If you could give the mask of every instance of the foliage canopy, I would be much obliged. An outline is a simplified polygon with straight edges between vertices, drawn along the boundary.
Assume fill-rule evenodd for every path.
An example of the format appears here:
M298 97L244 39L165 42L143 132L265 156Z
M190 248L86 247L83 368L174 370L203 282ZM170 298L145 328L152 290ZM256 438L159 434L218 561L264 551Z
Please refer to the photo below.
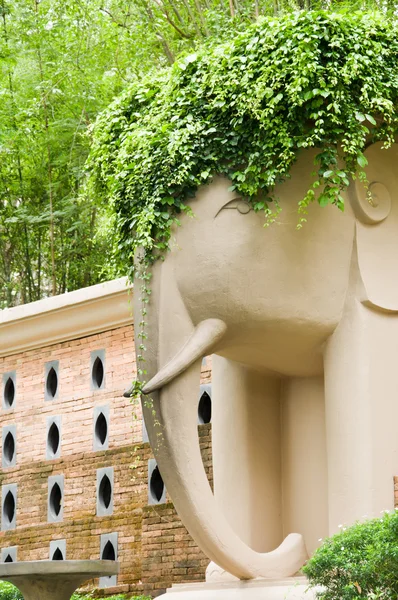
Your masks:
M97 202L97 194L87 182L86 159L89 151L90 137L87 132L99 113L128 85L174 63L182 53L193 55L199 46L234 39L262 14L269 17L294 11L341 7L342 0L105 0L0 0L0 274L0 308L31 301L89 285L116 275L115 264L110 258L110 233L114 228L107 227L108 217ZM371 11L377 8L387 15L396 15L396 0L345 0L353 10ZM176 95L180 86L189 97L206 67L201 58L206 51L201 49L191 65L187 59L186 78L193 74L196 80L189 90L176 80ZM162 91L165 103L173 76L165 73L152 81L133 85L138 95L165 82L167 88ZM257 77L252 55L259 51L255 43L247 55L248 69L246 74L243 62L234 69L236 74ZM178 138L187 135L176 104L173 147L177 148ZM115 193L108 176L111 168L102 181L106 197L107 189ZM127 113L125 123L118 123L123 136L132 122ZM132 259L128 255L118 272L124 274ZM172 199L171 209L161 210L173 216L179 208ZM243 42L237 41L235 56L245 52ZM229 83L224 93L226 102L234 93ZM200 126L195 108L193 128ZM225 60L234 53L231 47L225 50ZM214 56L207 68L218 67ZM138 102L138 115L146 103ZM122 243L122 249L130 254L129 246ZM210 110L202 119L213 118ZM160 115L155 119L161 131ZM245 39L257 36L253 31ZM211 139L212 149L217 140ZM115 122L115 136L119 127ZM236 112L241 108L230 106Z
M395 22L376 12L331 12L319 10L263 18L229 42L205 47L181 59L171 68L131 86L97 120L90 160L98 190L115 211L119 240L118 250L123 264L129 264L137 246L146 247L147 258L167 249L172 224L187 205L198 186L208 183L216 172L232 179L233 188L252 202L256 210L264 210L269 216L275 208L274 186L285 179L299 152L306 148L318 148L316 180L301 204L301 208L314 199L316 187L321 188L317 199L322 206L331 203L344 209L341 192L366 164L363 153L367 142L381 140L391 144L398 126L398 31Z
M99 222L96 206L80 197L85 179L85 162L90 141L85 134L88 126L122 88L123 77L127 69L125 58L132 50L119 40L118 30L100 10L100 0L81 2L74 0L0 0L0 307L36 300L50 294L60 293L97 282L104 260L106 240L96 236ZM119 51L117 66L114 54L117 46Z
M268 17L268 26L276 24L279 47L283 47L282 22L286 24L286 39L296 17L271 17L295 11L341 8L342 0L105 0L0 0L0 289L0 309L85 286L116 275L115 263L110 257L110 240L113 227L107 227L108 217L97 200L97 193L87 182L86 160L91 139L87 133L97 116L128 85L177 62L171 73L160 73L154 80L135 83L125 95L125 118L123 122L111 111L106 114L117 119L103 137L104 144L126 134L131 125L136 128L144 108L148 113L152 136L158 126L163 146L166 142L162 127L170 114L176 119L168 134L173 152L183 151L182 143L196 155L203 140L211 142L211 154L228 121L227 102L249 86L248 78L262 77L254 62L262 41L246 51L244 42L257 36L254 29L223 49L215 50L212 44L234 39L261 15ZM209 69L217 68L208 85L223 86L219 65L229 57L237 62L230 75L244 76L242 91L237 84L235 92L225 67L225 106L215 113L212 106L201 116L199 108L212 93L201 80ZM345 0L352 10L370 11L379 9L386 15L396 15L396 0ZM113 163L105 173L96 158L104 197L109 193L116 198L111 172L117 175L116 154L121 147L117 140L111 152ZM184 184L177 181L177 192L167 190L161 198L172 198L170 206L155 202L156 211L160 206L164 227L168 228L166 212L174 218L181 208L174 202ZM202 130L197 149L191 143L188 127L201 128L200 122L222 119ZM147 226L139 220L137 232L141 226L149 232L149 246L153 240L167 242L161 226L158 233L150 224L150 215ZM131 260L127 233L120 249L128 256L120 263L119 273L124 275ZM269 86L274 104L287 105L285 96L278 103L278 80L283 86L283 76ZM242 117L240 100L231 103L231 120ZM161 104L181 94L185 97L167 112ZM191 111L190 104L195 85L202 94ZM123 172L130 161L126 144L125 160L118 160ZM295 38L285 57L288 63L298 42ZM193 77L192 86L185 86L181 72L185 65L185 78ZM259 97L250 99L252 111L262 104ZM214 167L215 159L206 161L201 172ZM186 189L194 189L198 178L195 174ZM263 39L265 22L258 25L258 35ZM212 127L217 127L217 135L207 134L208 140L203 135ZM133 97L145 99L133 110ZM272 61L272 46L262 52ZM194 122L184 124L190 110ZM373 68L373 55L369 55L369 73ZM117 207L119 225L125 217ZM132 200L136 193L126 189L126 195ZM346 32L349 36L353 28L346 22ZM365 61L367 47L359 50ZM134 210L127 218L141 215ZM243 118L253 119L249 110ZM96 134L97 149L101 142ZM197 51L204 43L207 48Z
M398 512L386 513L383 517L356 524L326 540L309 561L303 570L310 580L311 585L322 586L322 591L317 592L320 600L359 600L363 598L391 600L397 598L398 590Z
M58 0L0 0L0 309L86 286L114 276L108 256L109 239L102 216L86 183L85 163L90 142L87 130L96 117L128 83L149 72L172 63L180 51L194 48L197 43L214 34L219 37L244 27L254 17L253 0L235 0L234 19L231 18L231 0ZM255 0L258 10L269 12L273 0ZM280 6L291 0L281 0Z

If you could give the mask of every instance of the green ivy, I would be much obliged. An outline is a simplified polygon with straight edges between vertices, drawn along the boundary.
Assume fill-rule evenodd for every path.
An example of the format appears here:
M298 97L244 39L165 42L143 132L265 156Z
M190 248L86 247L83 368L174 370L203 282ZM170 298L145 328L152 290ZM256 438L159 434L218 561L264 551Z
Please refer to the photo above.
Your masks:
M313 586L322 586L316 595L321 600L358 600L362 599L373 600L396 600L398 593L398 512L386 513L381 518L359 523L346 529L341 526L342 531L324 542L303 569Z
M171 224L178 222L179 213L188 210L189 201L199 186L208 183L216 172L228 176L234 189L248 199L257 211L264 210L268 220L278 207L273 188L288 177L291 167L304 148L318 148L313 184L298 205L303 214L307 205L316 198L321 207L331 203L344 210L342 193L351 178L362 172L367 163L363 152L368 142L382 140L391 145L398 128L398 29L396 23L382 14L357 12L329 12L321 10L289 14L273 18L263 18L229 43L205 46L197 52L183 57L171 68L131 86L100 116L94 129L93 142L89 164L99 193L114 213L120 260L128 266L137 247L144 247L148 261L168 248Z

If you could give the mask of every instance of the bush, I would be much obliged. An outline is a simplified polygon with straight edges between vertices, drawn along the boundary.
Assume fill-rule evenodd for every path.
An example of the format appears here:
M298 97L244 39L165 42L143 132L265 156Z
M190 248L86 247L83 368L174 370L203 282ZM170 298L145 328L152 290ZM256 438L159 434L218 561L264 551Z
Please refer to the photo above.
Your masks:
M108 596L104 598L100 598L94 595L88 594L84 594L82 595L77 593L72 596L71 600L151 600L151 598L146 596L135 596L133 597L122 594ZM0 600L2 600L1 595Z
M13 585L5 581L0 581L0 600L24 600L22 595L18 589ZM86 594L82 595L77 593L72 596L71 600L94 600L94 596L90 594ZM96 598L96 600L127 600L127 595L117 595L109 596L105 598ZM135 597L130 597L128 600L151 600L149 597L143 596L139 596Z
M136 596L132 597L121 594L109 596L102 598L97 597L90 594L86 595L87 594L81 595L76 593L72 596L71 600L151 600L151 598L146 596ZM1 595L0 600L2 600Z
M4 581L0 581L0 600L24 600L22 595L17 588L10 583Z
M323 600L348 600L371 599L396 600L398 596L398 512L390 513L386 512L383 517L356 524L327 539L308 562L302 571L308 576L311 586L320 585L323 589L316 595Z

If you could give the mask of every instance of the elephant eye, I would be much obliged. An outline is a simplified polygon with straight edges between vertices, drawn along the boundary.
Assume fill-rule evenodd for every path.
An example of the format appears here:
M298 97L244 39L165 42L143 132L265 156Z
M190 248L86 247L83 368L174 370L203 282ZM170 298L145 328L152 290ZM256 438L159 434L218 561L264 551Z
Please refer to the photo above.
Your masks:
M241 214L248 214L253 208L249 202L243 198L237 197L230 201L226 204L219 210L215 216L215 219L221 211L226 210L231 210L229 209L237 210Z

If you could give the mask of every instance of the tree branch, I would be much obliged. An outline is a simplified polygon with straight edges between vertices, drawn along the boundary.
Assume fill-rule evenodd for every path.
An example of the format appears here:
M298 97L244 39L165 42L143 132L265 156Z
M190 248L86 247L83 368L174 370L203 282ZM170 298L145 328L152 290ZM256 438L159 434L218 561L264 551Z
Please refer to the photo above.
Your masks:
M168 22L180 35L180 36L185 38L186 39L190 39L192 36L186 33L177 25L174 22L171 18L166 8L163 3L159 0L153 0L160 9Z

